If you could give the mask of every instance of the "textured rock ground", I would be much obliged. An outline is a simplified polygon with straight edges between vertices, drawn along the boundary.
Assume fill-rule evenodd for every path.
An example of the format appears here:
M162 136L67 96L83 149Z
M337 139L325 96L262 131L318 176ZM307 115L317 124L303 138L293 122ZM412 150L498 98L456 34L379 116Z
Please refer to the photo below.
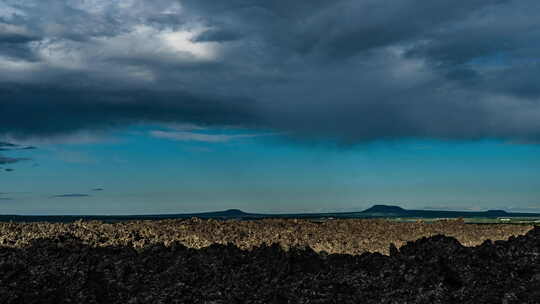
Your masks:
M167 244L177 241L191 248L200 248L215 244L234 244L242 249L249 249L264 244L279 243L283 248L308 246L317 252L324 251L328 253L359 254L366 252L377 252L388 254L389 243L393 243L398 247L422 237L440 234L454 237L465 246L480 245L485 239L504 240L513 235L523 235L534 226L506 225L471 225L458 220L440 221L433 223L402 223L383 220L332 220L320 223L304 220L295 220L275 219L247 221L233 221L201 220L196 218L188 220L137 221L111 223L96 222L77 222L69 224L55 223L0 223L0 246L21 247L29 244L33 239L57 237L69 233L91 246L131 246L135 248L143 248L153 244Z
M2 224L0 229L0 303L459 303L540 303L540 227L506 226L476 226L455 222L402 224L379 221L339 221L317 224L300 221L226 222L192 220L188 221L141 222L109 224L96 223L50 224ZM403 242L421 235L433 235L403 245L399 249L386 243L385 255L369 252L391 240ZM328 247L333 254L302 248L310 242ZM439 235L441 229L472 245L481 243L474 247L465 247L455 238ZM523 232L527 235L512 236L506 241L478 241L482 239L495 239ZM236 245L208 244L218 240L226 243L232 237ZM271 243L275 238L281 241L281 245L258 245L264 242ZM289 229L294 229L292 233L276 236ZM264 235L273 236L266 239L256 239ZM204 249L188 248L184 244ZM342 254L353 252L361 255Z

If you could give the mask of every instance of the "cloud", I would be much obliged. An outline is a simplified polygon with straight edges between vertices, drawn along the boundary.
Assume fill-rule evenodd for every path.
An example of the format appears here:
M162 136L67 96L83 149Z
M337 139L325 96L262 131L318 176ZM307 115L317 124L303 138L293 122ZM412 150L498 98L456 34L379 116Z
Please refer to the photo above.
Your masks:
M469 140L496 138L517 142L540 142L540 90L535 80L540 76L540 46L536 38L540 33L540 23L536 15L540 5L537 1L472 0L460 5L451 0L431 1L401 0L389 2L373 0L301 0L285 3L256 0L209 1L203 0L110 1L100 0L79 2L66 0L26 1L6 0L0 8L0 131L17 139L61 137L78 132L102 132L139 123L157 123L211 127L236 126L292 134L300 139L335 140L350 143L372 140L410 137ZM205 141L228 141L223 137L180 130L178 134L160 134L171 139Z
M0 151L4 151L23 150L33 150L37 149L36 147L32 146L20 146L15 144L5 143L0 142Z
M7 194L8 193L4 193L0 192L0 201L4 201L13 200L12 198L4 197L1 196Z
M238 33L233 31L221 30L211 29L203 32L198 35L193 39L191 39L195 42L225 42L237 40L243 37Z
M11 164L16 163L21 161L30 160L27 158L19 158L5 157L0 155L0 165Z
M53 198L68 198L85 197L89 197L92 195L87 194L74 193L70 194L65 194L55 195L51 197Z
M31 146L23 147L13 143L0 141L0 152L3 151L24 150L28 150L35 149L35 147ZM18 162L30 160L29 158L19 157L10 157L2 156L0 153L0 165L13 164ZM7 169L4 171L12 171L12 169Z
M177 131L196 131L205 130L208 128L192 124L185 124L179 123L181 124L169 124L166 126L170 129Z
M0 18L0 56L9 57L13 59L31 60L36 60L29 44L40 39L34 35L26 28L24 26L2 23Z
M0 142L0 147L7 147L12 148L17 147L17 145L12 143L4 142Z
M256 121L254 113L248 110L251 106L246 106L250 101L239 99L200 98L181 92L155 92L150 90L132 91L127 90L103 92L88 90L84 92L73 89L36 88L29 86L20 86L2 89L0 84L0 103L4 103L3 122L0 126L0 132L8 133L14 136L53 136L69 131L84 130L88 129L101 130L113 127L121 127L131 123L156 121L172 123L185 120L193 123L204 124L208 123L229 125L240 121L245 124ZM47 119L42 118L43 113L47 113ZM31 113L26 108L33 108Z
M149 131L150 135L157 138L161 138L173 140L178 141L193 141L213 143L228 142L232 140L246 138L250 138L263 136L274 135L272 134L236 134L232 135L224 134L207 134L190 132L178 131L161 131L157 130L155 131Z

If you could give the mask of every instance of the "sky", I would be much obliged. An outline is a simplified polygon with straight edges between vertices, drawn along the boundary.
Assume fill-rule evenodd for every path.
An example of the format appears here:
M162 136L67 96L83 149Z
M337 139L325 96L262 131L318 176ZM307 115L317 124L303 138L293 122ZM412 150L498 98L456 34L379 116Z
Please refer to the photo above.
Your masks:
M292 1L244 0L217 1L203 0L83 0L5 0L0 3L0 214L146 214L196 212L236 208L252 212L294 212L357 211L379 203L419 209L540 211L540 42L539 2L531 0L471 0L457 5L455 1L303 0Z

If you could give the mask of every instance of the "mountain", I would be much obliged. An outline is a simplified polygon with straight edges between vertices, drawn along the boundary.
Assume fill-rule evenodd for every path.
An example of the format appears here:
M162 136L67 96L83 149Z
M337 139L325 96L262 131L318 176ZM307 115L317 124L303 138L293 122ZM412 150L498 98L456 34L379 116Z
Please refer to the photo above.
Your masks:
M212 212L193 214L194 216L209 217L213 218L214 217L238 218L240 218L250 216L250 214L238 209L228 209L228 210Z
M267 214L247 213L237 209L231 209L220 211L197 213L171 214L137 215L78 215L34 216L4 215L0 214L0 222L10 221L21 222L72 222L80 219L85 220L116 221L139 220L182 219L195 217L199 218L225 220L229 219L250 220L269 218L300 219L311 219L346 218L457 218L461 217L466 218L504 218L511 217L540 218L540 213L510 213L503 210L493 210L472 212L470 211L451 211L421 210L405 209L401 207L390 205L375 205L361 212L312 213L292 214Z
M388 205L375 205L371 207L361 212L361 213L372 214L388 214L405 215L409 212L408 211L398 206Z
M423 210L405 209L399 206L387 205L375 205L357 214L362 217L399 217L422 218L457 218L461 217L492 218L504 217L531 216L538 216L537 214L509 213L503 210L473 211L456 211L434 210Z

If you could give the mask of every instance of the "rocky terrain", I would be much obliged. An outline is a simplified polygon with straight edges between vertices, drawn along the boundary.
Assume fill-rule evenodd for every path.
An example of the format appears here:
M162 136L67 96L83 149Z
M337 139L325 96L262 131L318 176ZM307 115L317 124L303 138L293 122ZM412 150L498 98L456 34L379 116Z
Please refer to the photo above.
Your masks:
M0 223L0 303L458 303L540 303L540 227L508 225L471 225L458 221L444 221L433 223L399 223L380 220L335 220L320 223L296 220L223 221L192 219L184 220L122 222L117 223L81 222L66 224L34 223Z
M390 242L399 247L409 241L413 241L423 237L441 234L454 237L465 246L479 245L485 240L504 240L513 235L523 235L534 226L528 225L471 225L459 220L449 220L432 223L417 222L413 223L392 222L384 220L351 219L343 220L332 220L321 222L306 220L282 219L270 219L247 221L228 220L228 221L192 219L183 220L134 221L107 223L97 221L65 223L18 223L0 222L0 246L19 248L29 245L32 240L43 238L56 238L69 233L91 247L120 246L141 249L154 244L162 244L167 246L175 240L190 248L201 248L216 244L226 244L231 243L242 249L249 249L266 244L278 243L285 249L292 247L309 247L318 252L349 254L361 254L365 252L378 252L387 255Z

